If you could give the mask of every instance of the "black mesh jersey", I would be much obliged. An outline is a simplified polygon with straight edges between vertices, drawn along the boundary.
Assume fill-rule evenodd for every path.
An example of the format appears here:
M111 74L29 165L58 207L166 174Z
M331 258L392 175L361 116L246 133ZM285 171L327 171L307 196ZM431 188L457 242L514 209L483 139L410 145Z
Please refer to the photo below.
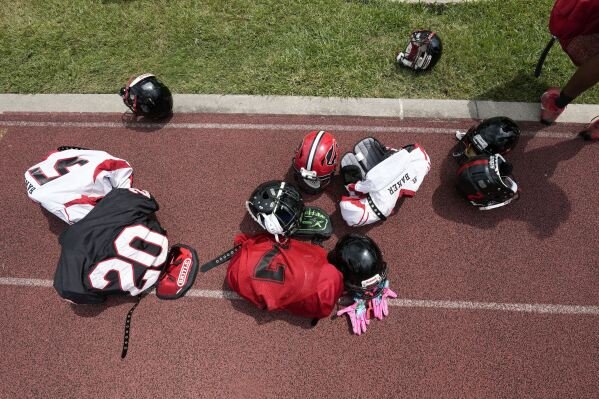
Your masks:
M168 243L166 232L155 218L155 213L159 208L158 203L147 191L130 188L114 188L83 219L67 228L59 238L62 249L54 279L54 287L61 297L76 303L102 303L107 295L120 294L137 295L153 286L156 282L165 263L168 251Z

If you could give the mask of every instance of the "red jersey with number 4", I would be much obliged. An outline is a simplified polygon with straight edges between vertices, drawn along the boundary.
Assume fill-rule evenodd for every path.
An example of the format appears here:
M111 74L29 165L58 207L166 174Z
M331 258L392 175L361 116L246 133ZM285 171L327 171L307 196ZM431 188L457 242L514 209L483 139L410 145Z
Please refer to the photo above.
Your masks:
M127 161L114 157L105 151L69 149L69 150L53 152L44 160L28 169L25 175L27 193L30 198L67 223L72 224L84 218L103 197L114 188L131 188L132 168Z
M241 296L260 308L270 311L285 310L300 316L312 318L321 318L329 316L337 300L341 296L343 289L343 278L341 273L327 261L327 253L323 248L313 244L292 239L284 246L277 243L272 235L262 234L253 237L241 234L235 238L235 245L243 244L241 248L232 258L227 271L227 281L229 286Z

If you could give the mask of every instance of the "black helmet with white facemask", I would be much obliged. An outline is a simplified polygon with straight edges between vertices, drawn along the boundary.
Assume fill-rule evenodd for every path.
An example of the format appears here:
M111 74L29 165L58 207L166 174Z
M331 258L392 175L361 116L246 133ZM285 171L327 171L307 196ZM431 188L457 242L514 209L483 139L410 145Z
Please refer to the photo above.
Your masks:
M263 183L255 189L246 203L246 208L253 219L263 228L271 234L273 234L278 242L279 236L287 237L291 235L298 229L304 208L304 204L300 193L297 188L293 185L283 181L274 180Z

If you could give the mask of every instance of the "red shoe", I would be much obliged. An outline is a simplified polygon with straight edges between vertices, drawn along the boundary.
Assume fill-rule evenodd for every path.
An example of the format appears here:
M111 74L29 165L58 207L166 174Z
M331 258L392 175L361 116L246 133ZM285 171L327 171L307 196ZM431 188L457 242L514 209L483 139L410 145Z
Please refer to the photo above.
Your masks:
M598 141L599 139L599 118L595 118L595 120L588 125L586 129L579 133L579 135L588 141Z
M547 125L552 124L565 109L559 107L555 104L555 100L560 96L560 88L549 88L541 97L541 122Z

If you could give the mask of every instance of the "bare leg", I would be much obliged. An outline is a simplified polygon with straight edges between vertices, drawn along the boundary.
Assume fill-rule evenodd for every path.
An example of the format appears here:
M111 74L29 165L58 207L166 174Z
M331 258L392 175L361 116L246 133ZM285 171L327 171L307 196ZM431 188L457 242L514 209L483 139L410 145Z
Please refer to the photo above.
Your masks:
M585 91L599 82L599 53L590 58L583 64L579 66L562 90L565 95L573 99L577 97Z

